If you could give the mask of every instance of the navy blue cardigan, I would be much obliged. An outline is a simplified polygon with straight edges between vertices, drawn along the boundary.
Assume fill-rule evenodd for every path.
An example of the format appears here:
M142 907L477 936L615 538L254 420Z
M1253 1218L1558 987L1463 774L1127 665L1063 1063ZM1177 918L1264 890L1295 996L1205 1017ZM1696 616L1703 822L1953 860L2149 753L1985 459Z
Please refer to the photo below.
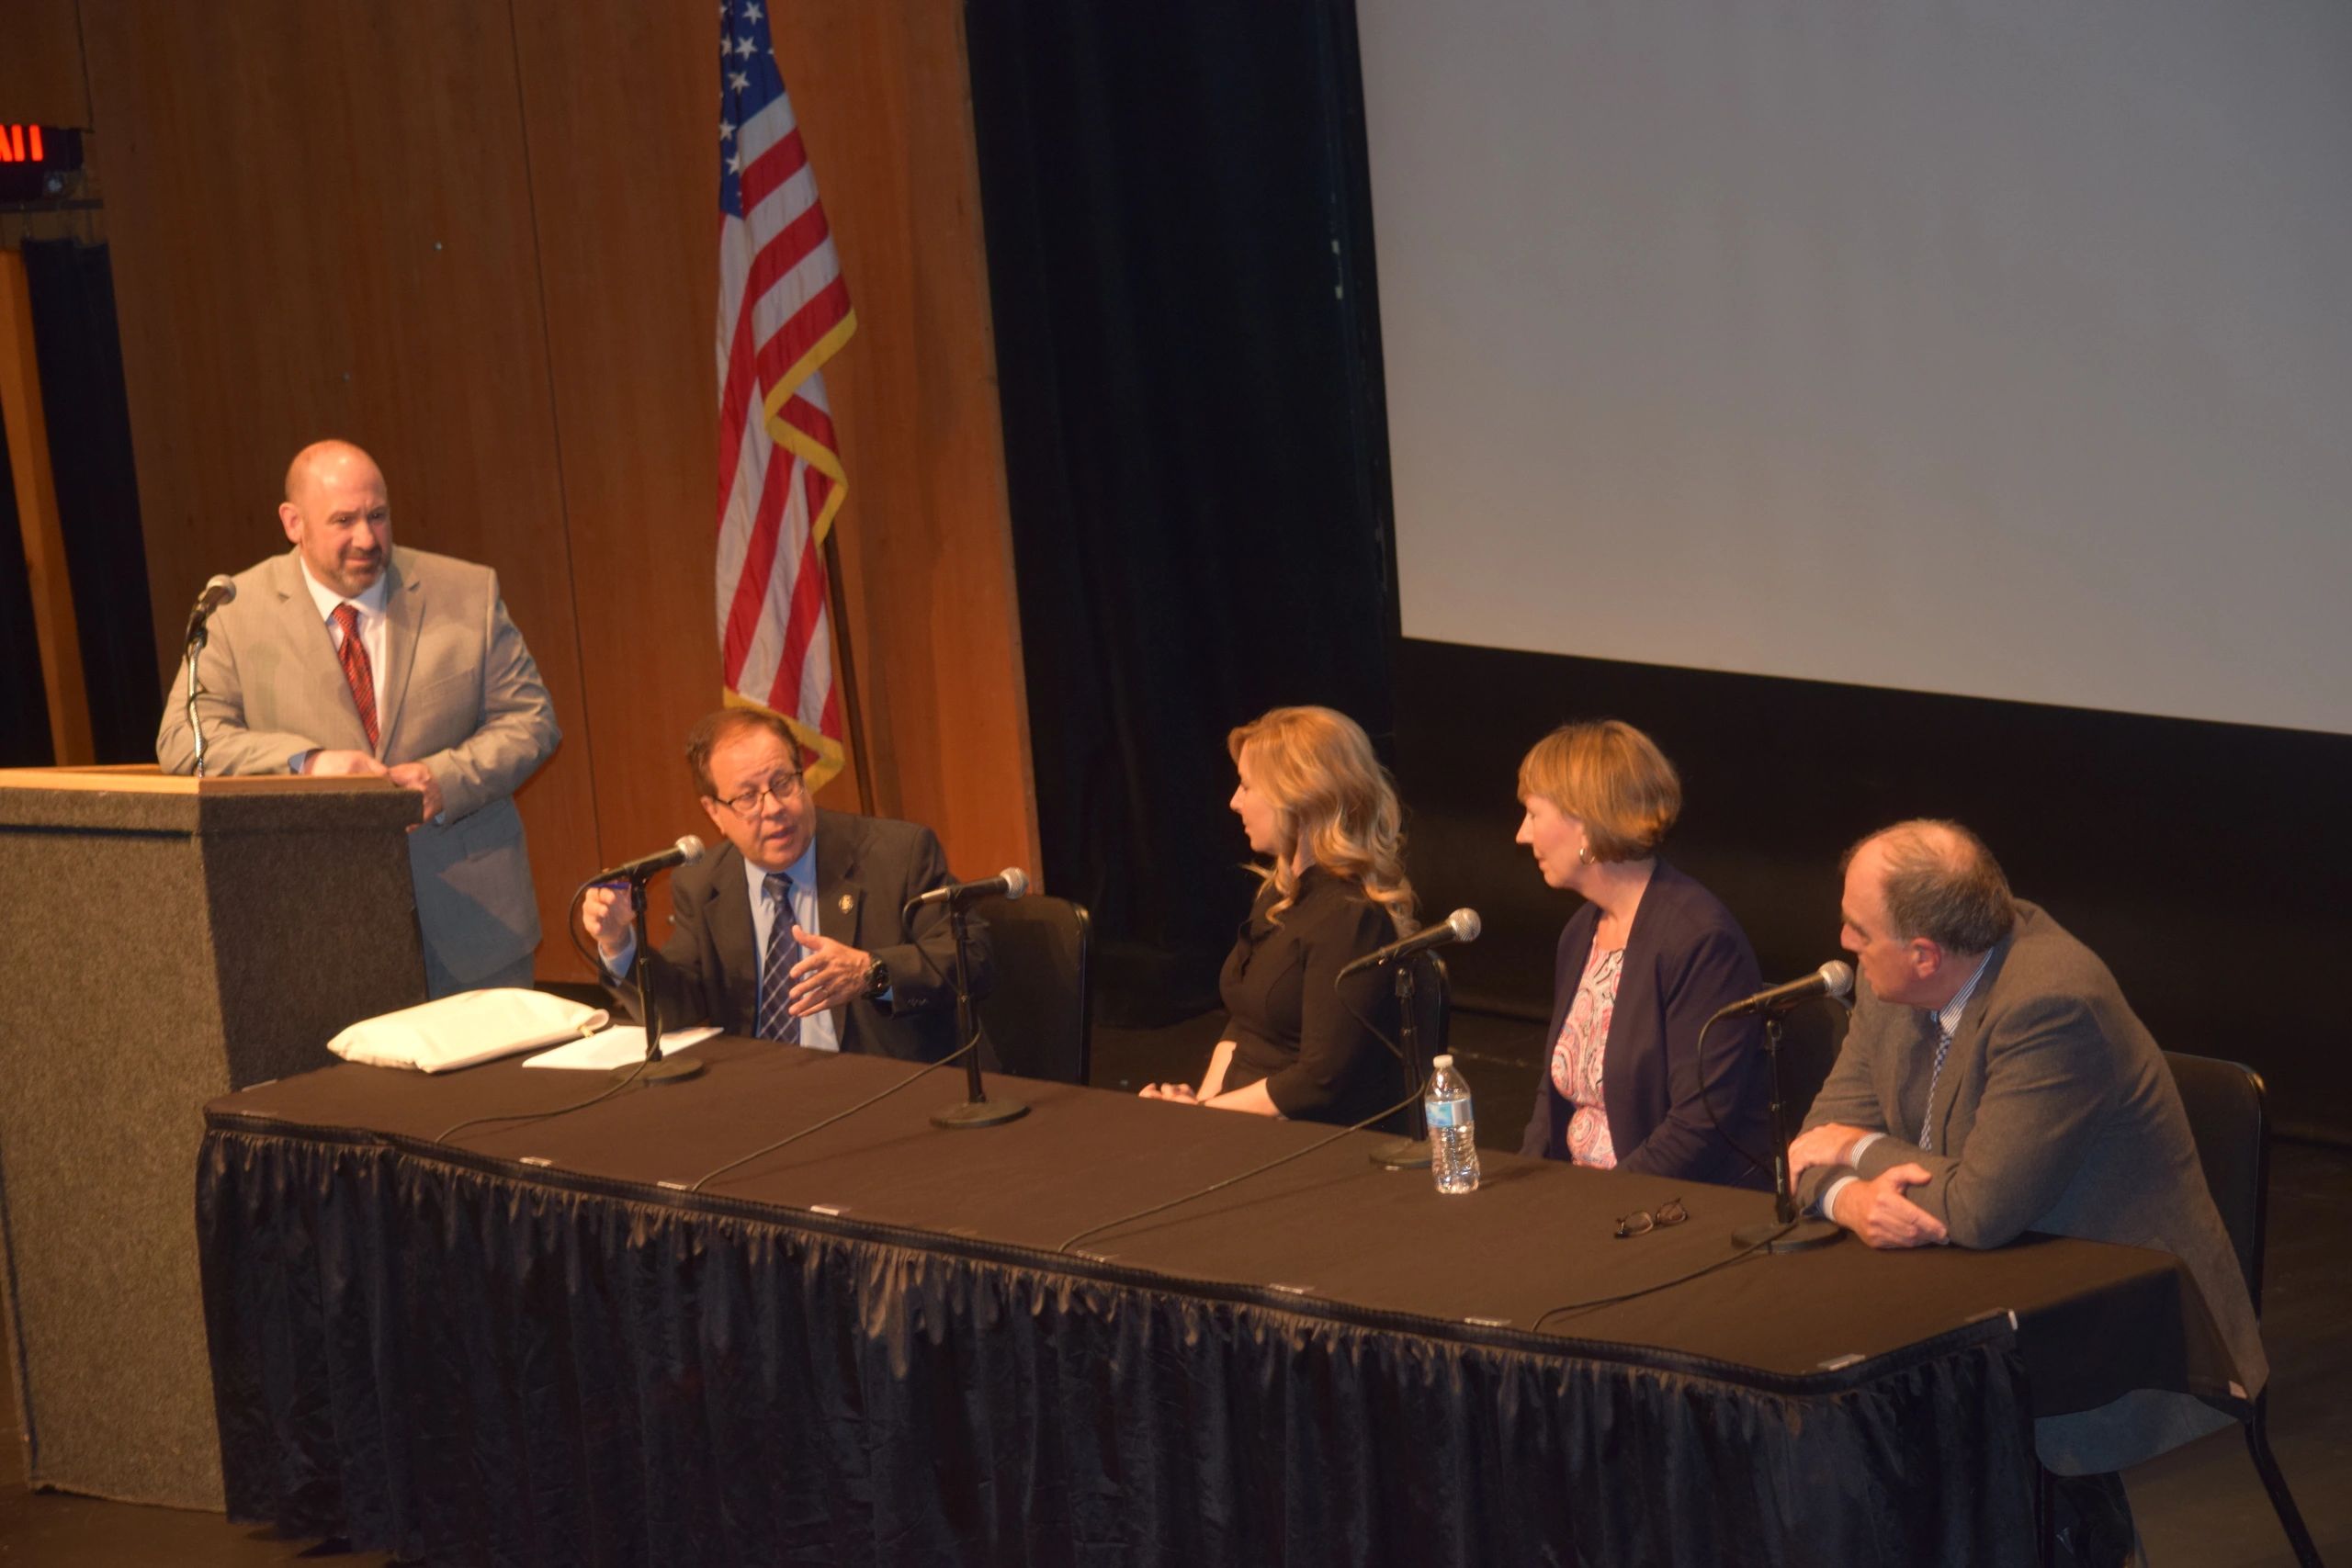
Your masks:
M1713 1183L1770 1189L1770 1169L1755 1167L1718 1133L1702 1100L1697 1053L1699 1030L1717 1010L1762 989L1758 964L1745 932L1720 900L1697 882L1660 859L1638 907L1628 938L1603 1064L1603 1099L1619 1168ZM1706 1082L1715 1116L1738 1146L1769 1157L1770 1138L1769 1066L1756 1019L1725 1020L1707 1033ZM1566 1160L1566 1132L1573 1109L1551 1081L1550 1060L1590 953L1600 909L1589 902L1567 921L1558 942L1552 1025L1544 1043L1536 1103L1521 1152Z

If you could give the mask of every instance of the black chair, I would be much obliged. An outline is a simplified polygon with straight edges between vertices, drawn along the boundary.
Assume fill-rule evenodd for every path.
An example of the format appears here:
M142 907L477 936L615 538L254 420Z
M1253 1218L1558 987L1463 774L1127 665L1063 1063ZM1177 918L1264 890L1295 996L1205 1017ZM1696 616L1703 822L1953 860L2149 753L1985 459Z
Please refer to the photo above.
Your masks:
M1850 1008L1841 998L1815 997L1791 1010L1783 1018L1780 1061L1781 1087L1791 1129L1800 1127L1838 1057L1849 1024Z
M981 907L993 961L995 987L978 1005L981 1023L1006 1073L1083 1086L1091 1067L1091 1004L1090 963L1091 917L1084 906L1061 898L1035 895L1016 900L989 899Z
M1442 957L1427 950L1408 959L1415 971L1415 1023L1418 1033L1413 1056L1398 1061L1396 1078L1398 1097L1410 1096L1412 1101L1374 1125L1371 1131L1394 1134L1398 1143L1383 1148L1395 1158L1383 1159L1377 1152L1373 1156L1377 1163L1405 1166L1403 1143L1426 1143L1426 1130L1420 1095L1433 1056L1448 1052L1450 1029L1450 976ZM1405 1043L1400 1032L1396 1043L1401 1050ZM1427 1164L1425 1151L1419 1163Z
M2261 1312L2270 1152L2265 1084L2257 1072L2240 1064L2167 1051L2165 1055L2187 1115L2206 1183L2235 1250L2256 1317ZM2255 1399L2244 1427L2248 1450L2298 1562L2307 1568L2319 1568L2322 1561L2269 1443L2267 1425L2267 1386ZM2041 1519L2042 1562L2053 1560L2049 1474L2043 1471L2037 1510Z
M2260 1315L2267 1231L2270 1145L2264 1081L2256 1071L2241 1064L2167 1051L2165 1055L2188 1116L2207 1185L2234 1247L2255 1312ZM2267 1386L2256 1398L2245 1427L2249 1452L2300 1563L2314 1568L2322 1561L2269 1444L2267 1423Z

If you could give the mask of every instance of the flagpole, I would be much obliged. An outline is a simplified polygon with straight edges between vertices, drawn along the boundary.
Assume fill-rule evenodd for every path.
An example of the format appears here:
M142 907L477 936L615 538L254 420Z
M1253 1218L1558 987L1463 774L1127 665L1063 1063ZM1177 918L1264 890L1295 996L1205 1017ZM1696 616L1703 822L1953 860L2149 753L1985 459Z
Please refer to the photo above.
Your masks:
M833 634L836 679L843 713L844 740L855 777L861 814L874 815L876 811L872 773L873 759L866 748L858 683L855 675L836 529L828 528L822 546L827 580L830 617Z

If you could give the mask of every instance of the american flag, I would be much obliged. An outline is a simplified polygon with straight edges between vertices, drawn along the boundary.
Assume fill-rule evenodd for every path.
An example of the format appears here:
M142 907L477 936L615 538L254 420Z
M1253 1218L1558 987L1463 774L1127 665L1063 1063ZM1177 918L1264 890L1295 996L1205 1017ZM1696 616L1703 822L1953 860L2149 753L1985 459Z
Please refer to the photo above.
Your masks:
M823 542L847 489L820 369L854 331L855 321L808 161L789 104L761 0L723 0L720 9L719 264L717 361L720 401L716 616L729 701L765 708L782 716L801 740L811 785L821 784L842 767L842 697L836 678Z

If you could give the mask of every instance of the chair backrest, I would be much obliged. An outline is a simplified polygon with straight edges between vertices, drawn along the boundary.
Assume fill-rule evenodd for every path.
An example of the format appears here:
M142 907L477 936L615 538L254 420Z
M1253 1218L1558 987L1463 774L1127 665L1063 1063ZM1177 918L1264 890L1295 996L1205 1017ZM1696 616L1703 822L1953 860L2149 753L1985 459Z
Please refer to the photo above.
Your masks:
M2165 1055L2186 1112L2208 1188L2237 1253L2250 1297L2258 1315L2261 1304L2261 1280L2266 1236L2269 1153L2265 1084L2251 1067L2227 1061L2166 1051Z
M1425 1072L1430 1059L1449 1050L1450 1019L1450 975L1444 960L1434 952L1425 951L1408 960L1416 965L1416 1021L1422 1060L1412 1066L1415 1073Z
M978 1005L982 1024L1005 1071L1020 1076L1084 1085L1091 1068L1091 999L1090 962L1091 918L1084 906L1050 896L1034 895L1016 900L989 899L980 907L988 930L995 979L993 990Z
M1809 999L1783 1015L1780 1066L1784 1106L1791 1130L1801 1125L1841 1052L1849 1020L1849 1009L1841 999L1825 996Z
M1414 1020L1418 1034L1416 1044L1418 1060L1400 1062L1394 1070L1397 1096L1413 1095L1411 1103L1374 1126L1374 1130L1416 1139L1426 1137L1419 1093L1433 1057L1449 1050L1450 1021L1450 975L1442 957L1426 950L1408 959L1416 978ZM1402 1033L1396 1043L1403 1047Z

